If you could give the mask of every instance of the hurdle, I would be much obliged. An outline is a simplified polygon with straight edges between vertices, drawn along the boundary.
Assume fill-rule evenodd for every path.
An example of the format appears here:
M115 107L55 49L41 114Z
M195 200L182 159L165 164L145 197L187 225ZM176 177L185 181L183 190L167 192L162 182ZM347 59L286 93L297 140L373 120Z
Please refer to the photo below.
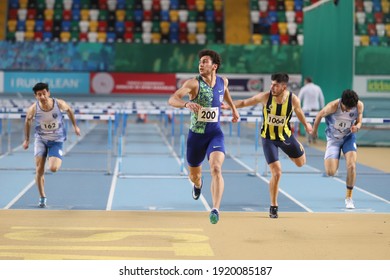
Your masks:
M81 169L69 168L63 168L60 170L64 171L99 172L104 171L108 174L111 174L112 146L113 148L112 133L112 121L115 120L115 115L93 115L75 114L75 118L77 122L82 121L86 121L86 126L88 126L90 121L108 121L107 140L107 145L105 153L107 154L107 164L105 169L89 169L85 168ZM3 120L7 120L8 151L1 156L4 156L12 155L13 151L11 145L11 120L24 120L27 114L23 113L7 113L0 113L0 144L2 144L2 135L3 137L2 129L2 124ZM64 156L79 142L89 133L93 130L94 127L90 128L87 127L84 131L82 129L83 134L81 139L79 138L73 143L72 136L73 134L68 135L68 141L64 141ZM68 116L64 113L65 126L68 126L68 122L69 120ZM11 168L13 169L22 170L26 170L26 168ZM33 168L27 168L27 170L36 170ZM8 168L0 168L3 170ZM22 126L24 128L24 121ZM67 145L69 142L69 146Z

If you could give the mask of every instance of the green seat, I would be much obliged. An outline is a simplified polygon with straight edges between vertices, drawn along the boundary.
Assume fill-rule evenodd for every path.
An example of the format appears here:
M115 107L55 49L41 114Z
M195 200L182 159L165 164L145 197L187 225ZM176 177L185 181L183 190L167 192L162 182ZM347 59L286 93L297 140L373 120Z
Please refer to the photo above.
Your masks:
M63 0L55 0L54 9L63 9Z
M63 10L61 9L55 9L54 12L53 16L53 20L61 21L62 19Z
M215 23L213 22L207 22L206 25L206 32L209 33L214 33L215 31Z
M271 40L270 35L267 35L263 34L262 37L262 45L271 45Z
M286 22L286 16L285 11L279 11L278 10L277 15L278 22Z
M71 26L70 30L73 32L79 32L79 21L73 21L71 22Z
M133 42L136 43L141 43L143 42L142 37L142 33L138 32L136 33L134 33L133 38Z
M357 24L356 27L356 34L359 35L367 35L368 33L367 24Z
M108 11L106 10L101 10L99 11L98 20L101 21L107 21L108 15Z
M90 0L81 0L80 3L81 9L90 9Z
M160 33L160 22L158 21L153 21L152 24L152 33Z
M188 22L191 22L196 21L197 15L197 11L191 10L190 10L188 14Z

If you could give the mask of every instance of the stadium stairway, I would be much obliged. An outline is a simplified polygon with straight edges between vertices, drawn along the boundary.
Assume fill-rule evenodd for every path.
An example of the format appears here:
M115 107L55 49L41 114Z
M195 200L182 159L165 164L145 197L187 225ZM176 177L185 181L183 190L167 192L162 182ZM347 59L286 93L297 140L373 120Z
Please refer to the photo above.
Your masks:
M0 41L5 40L6 25L7 13L7 1L1 1L0 6Z
M225 44L249 44L251 39L250 20L248 16L250 14L249 9L249 0L243 0L239 1L233 0L225 0Z

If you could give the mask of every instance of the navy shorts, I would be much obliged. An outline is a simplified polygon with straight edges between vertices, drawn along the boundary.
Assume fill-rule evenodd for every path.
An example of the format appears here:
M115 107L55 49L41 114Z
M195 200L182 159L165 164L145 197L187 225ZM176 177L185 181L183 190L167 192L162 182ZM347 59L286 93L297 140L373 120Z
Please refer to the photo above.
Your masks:
M223 132L219 129L215 131L211 133L203 134L195 133L190 130L188 135L187 144L187 162L190 167L197 167L201 165L206 155L208 160L211 153L216 151L220 151L225 153L224 138Z
M292 134L291 137L288 138L284 141L279 141L262 138L262 144L265 157L268 164L275 162L279 160L278 148L279 148L286 154L291 158L297 158L301 157L304 153L304 149L303 147Z
M39 156L40 157L56 157L62 159L63 155L63 142L48 141L36 138L35 140L34 147L34 153L35 157Z

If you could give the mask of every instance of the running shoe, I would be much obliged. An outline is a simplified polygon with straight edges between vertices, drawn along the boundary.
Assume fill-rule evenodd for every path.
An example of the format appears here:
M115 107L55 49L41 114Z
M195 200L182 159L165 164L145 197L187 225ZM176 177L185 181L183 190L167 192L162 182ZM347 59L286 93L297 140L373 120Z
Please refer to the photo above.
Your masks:
M270 218L278 218L278 206L270 206L269 215Z
M194 183L192 194L192 196L194 200L198 200L201 194L201 189L203 185L203 178L201 181L201 187L199 188L196 187Z
M219 219L219 214L218 210L214 208L214 209L211 210L209 217L211 224L215 224L218 223Z
M345 200L345 204L347 209L355 209L354 203L352 199L353 198L346 198Z
M46 206L47 198L45 197L41 197L39 200L39 205L37 205L41 208L45 208Z

